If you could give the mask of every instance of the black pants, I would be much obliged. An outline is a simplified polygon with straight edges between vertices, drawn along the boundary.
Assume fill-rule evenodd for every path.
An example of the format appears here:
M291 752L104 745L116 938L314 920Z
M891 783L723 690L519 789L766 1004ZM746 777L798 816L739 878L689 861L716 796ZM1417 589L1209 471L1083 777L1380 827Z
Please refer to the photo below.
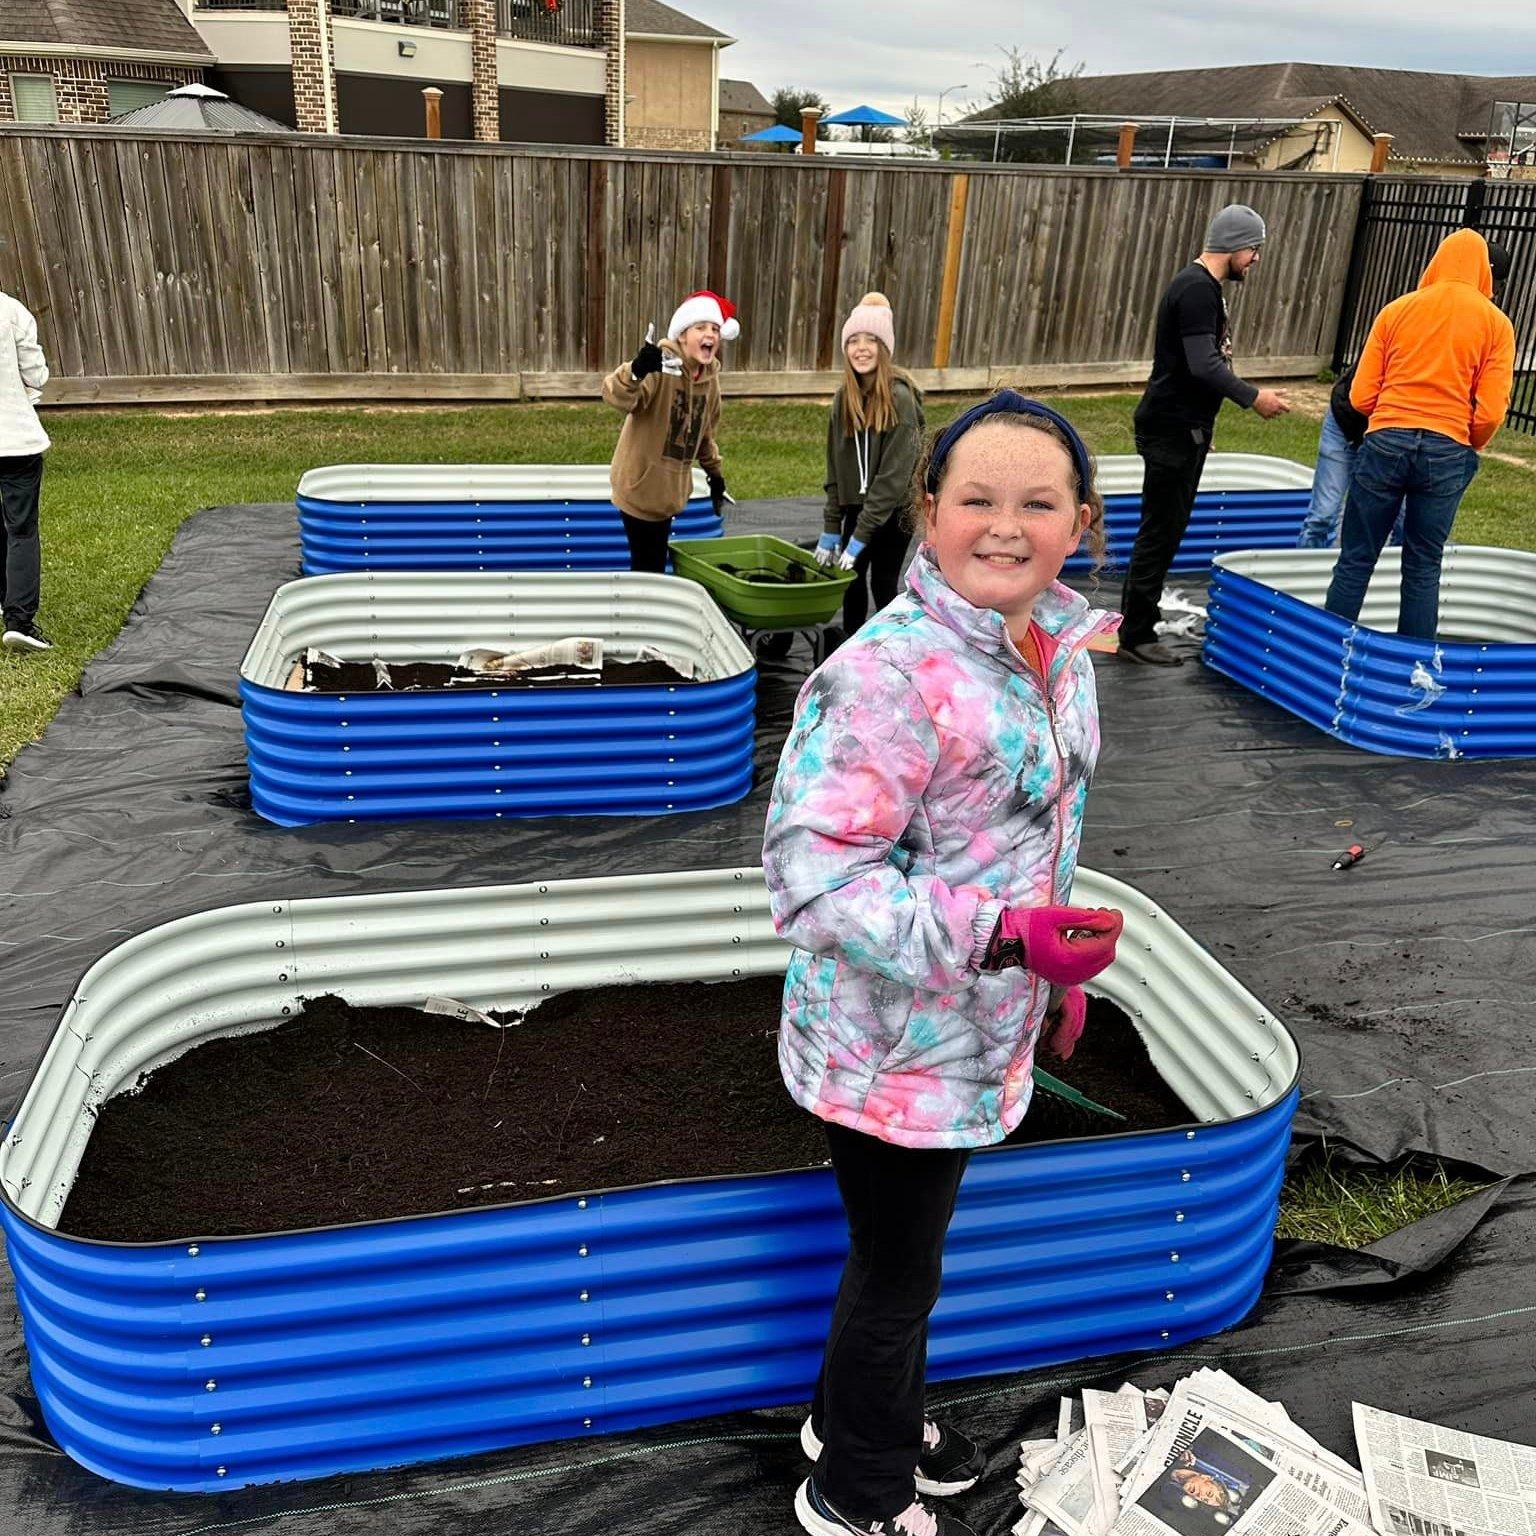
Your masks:
M1188 524L1210 443L1209 431L1198 436L1190 429L1149 430L1138 426L1135 435L1136 450L1144 462L1141 518L1122 592L1123 622L1119 637L1121 646L1139 646L1155 641L1163 586Z
M815 1474L818 1488L838 1512L859 1524L892 1518L913 1502L915 1469L921 1451L928 1320L940 1292L942 1251L969 1151L905 1148L827 1122L825 1128L834 1171L850 1225L850 1249L835 1302L823 1365L812 1406L812 1426L824 1443Z
M665 573L669 555L668 544L673 524L673 518L657 520L642 519L620 512L629 546L632 571L660 574Z
M17 457L0 457L0 583L4 625L8 629L26 628L35 620L39 604L41 567L38 515L44 456L36 454Z
M855 562L855 579L846 590L842 613L845 632L850 635L863 624L869 615L871 591L876 610L882 608L895 597L911 539L899 511L894 513L876 529ZM842 508L844 542L851 539L862 508L857 505Z

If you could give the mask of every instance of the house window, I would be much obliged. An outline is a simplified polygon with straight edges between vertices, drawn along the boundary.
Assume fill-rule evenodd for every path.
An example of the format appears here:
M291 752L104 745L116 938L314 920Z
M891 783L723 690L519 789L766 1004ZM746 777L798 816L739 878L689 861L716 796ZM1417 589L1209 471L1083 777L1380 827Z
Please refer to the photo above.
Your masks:
M109 102L109 116L114 117L160 101L170 87L168 82L109 79L107 83Z
M54 78L50 75L12 74L10 78L15 120L19 122L46 123L57 123L59 119Z

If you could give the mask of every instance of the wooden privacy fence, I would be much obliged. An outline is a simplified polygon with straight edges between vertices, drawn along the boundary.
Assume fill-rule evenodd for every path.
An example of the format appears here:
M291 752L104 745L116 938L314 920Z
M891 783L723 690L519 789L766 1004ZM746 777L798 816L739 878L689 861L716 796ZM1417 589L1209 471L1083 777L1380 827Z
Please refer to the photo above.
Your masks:
M681 295L708 285L737 302L744 334L725 351L733 393L816 393L834 382L842 317L868 288L886 291L894 305L899 359L929 387L981 389L1008 377L1035 386L1144 377L1156 302L1170 275L1196 252L1209 213L1229 201L1251 202L1271 228L1262 267L1233 304L1237 356L1249 373L1310 374L1331 355L1363 183L1357 177L851 164L827 158L568 151L353 138L245 137L14 127L0 131L0 283L34 310L55 375L47 396L58 403L298 398L505 398L591 395L598 375L632 354L651 319L662 329Z

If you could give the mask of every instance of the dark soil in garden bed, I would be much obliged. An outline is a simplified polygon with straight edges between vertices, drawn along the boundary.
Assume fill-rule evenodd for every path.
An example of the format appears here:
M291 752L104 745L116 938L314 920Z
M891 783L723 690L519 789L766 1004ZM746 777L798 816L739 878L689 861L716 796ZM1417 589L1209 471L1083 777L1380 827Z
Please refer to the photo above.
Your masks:
M832 575L798 564L791 564L781 572L766 568L744 568L721 562L716 569L754 584L783 585L797 585L834 580Z
M669 664L660 660L626 661L606 660L599 671L556 666L509 674L483 674L448 663L413 662L387 662L388 683L383 682L371 661L313 662L308 666L309 691L325 694L355 694L394 691L539 688L544 687L592 687L622 685L670 685L691 681Z
M555 996L506 1030L407 1008L354 1008L335 996L310 1000L300 1016L264 1032L209 1042L149 1076L138 1093L117 1095L101 1108L59 1227L76 1236L133 1242L258 1233L470 1208L665 1179L764 1172L818 1165L827 1156L819 1121L792 1104L779 1078L775 1047L783 980L774 975L730 982L613 986ZM1084 1036L1070 1063L1041 1063L1086 1095L1127 1115L1126 1122L1106 1120L1039 1092L1011 1144L1157 1128L1189 1121L1189 1112L1157 1075L1129 1018L1109 1001L1093 999Z

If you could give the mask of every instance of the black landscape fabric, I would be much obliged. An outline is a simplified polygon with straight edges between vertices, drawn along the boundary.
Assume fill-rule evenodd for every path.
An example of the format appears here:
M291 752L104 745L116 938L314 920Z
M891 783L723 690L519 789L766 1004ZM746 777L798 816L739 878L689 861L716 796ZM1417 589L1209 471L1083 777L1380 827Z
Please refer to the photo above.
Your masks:
M1168 671L1099 660L1104 749L1089 807L1082 862L1129 881L1160 903L1294 1030L1304 1051L1298 1141L1368 1163L1432 1153L1501 1180L1487 1192L1355 1255L1316 1245L1282 1244L1263 1302L1242 1326L1169 1355L948 1384L933 1392L990 1450L989 1474L960 1508L984 1536L1003 1536L1018 1516L1012 1479L1018 1437L1050 1433L1057 1391L1169 1380L1203 1363L1221 1363L1339 1451L1351 1455L1350 1398L1484 1432L1536 1443L1536 1373L1528 1343L1536 1306L1536 1125L1529 1106L1536 1065L1536 862L1531 853L1536 765L1401 762L1346 748L1199 666ZM127 936L189 912L244 900L402 890L757 863L768 788L807 658L801 641L786 662L762 664L756 782L749 798L723 810L650 820L611 818L274 828L249 811L236 678L239 661L275 586L299 573L292 506L212 508L189 520L116 641L91 667L40 743L23 751L0 787L0 1100L19 1095L74 983L92 961ZM39 1536L390 1533L713 1535L795 1528L788 1501L801 1475L795 1407L676 1425L632 1435L551 1444L408 1470L200 1496L155 1496L110 1485L63 1458L40 1423L7 1274L0 1309L0 1532ZM744 504L727 530L815 538L818 502ZM1335 873L1332 860L1354 841L1368 850L1356 868Z

